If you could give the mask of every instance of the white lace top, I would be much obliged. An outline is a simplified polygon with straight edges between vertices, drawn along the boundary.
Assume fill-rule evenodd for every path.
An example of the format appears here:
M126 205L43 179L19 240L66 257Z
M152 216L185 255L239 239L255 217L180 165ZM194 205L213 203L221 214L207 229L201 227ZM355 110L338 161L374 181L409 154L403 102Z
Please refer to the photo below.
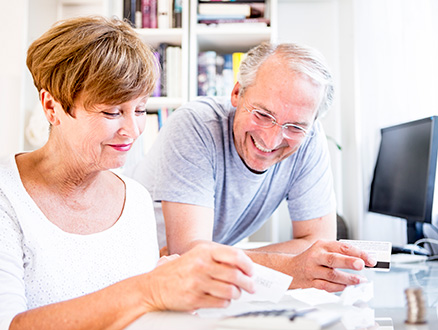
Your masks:
M153 270L159 257L153 208L150 196L143 186L128 178L122 177L126 187L126 201L121 217L112 227L102 232L88 235L73 234L65 232L48 220L27 193L20 179L14 155L0 160L0 330L7 330L13 317L23 311L44 305L69 299L93 292L126 278Z

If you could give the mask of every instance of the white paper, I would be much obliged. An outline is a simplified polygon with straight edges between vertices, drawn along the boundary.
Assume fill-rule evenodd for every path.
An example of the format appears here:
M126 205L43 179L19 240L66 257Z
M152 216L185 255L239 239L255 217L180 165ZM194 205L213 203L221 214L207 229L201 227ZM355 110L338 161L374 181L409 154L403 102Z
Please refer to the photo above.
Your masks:
M314 288L308 288L304 289L300 289L290 290L287 294L295 299L307 304L311 306L315 306L321 304L334 304L339 302L340 298L336 295L323 290L318 289Z
M358 302L369 302L373 298L374 294L374 287L373 282L363 283L358 285L352 286L347 286L342 293L340 299L344 305L352 305Z
M291 283L293 278L288 275L258 264L254 264L254 273L253 278L255 282L255 293L250 295L247 291L243 291L241 297L237 300L238 302L257 301L267 301L277 303L284 295L288 289Z

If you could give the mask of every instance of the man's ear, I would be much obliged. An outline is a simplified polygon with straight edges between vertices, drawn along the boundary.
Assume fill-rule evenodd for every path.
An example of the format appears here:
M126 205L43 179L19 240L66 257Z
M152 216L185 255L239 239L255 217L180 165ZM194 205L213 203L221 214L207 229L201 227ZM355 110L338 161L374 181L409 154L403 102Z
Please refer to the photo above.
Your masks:
M234 106L232 107L237 107L239 95L240 87L240 83L238 82L237 81L231 93L231 104Z
M60 120L59 116L61 110L62 112L63 110L59 102L57 102L49 92L43 89L42 89L40 93L40 98L44 113L47 119L51 125L56 126L60 124Z

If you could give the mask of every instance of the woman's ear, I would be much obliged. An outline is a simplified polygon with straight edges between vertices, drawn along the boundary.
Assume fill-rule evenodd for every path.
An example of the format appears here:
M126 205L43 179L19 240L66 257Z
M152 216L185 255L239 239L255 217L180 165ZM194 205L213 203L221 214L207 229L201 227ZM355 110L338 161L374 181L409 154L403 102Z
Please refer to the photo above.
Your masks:
M63 111L62 107L59 102L57 102L49 92L43 89L40 92L40 98L41 102L45 115L47 119L51 125L56 126L60 124L60 119L59 117L60 111Z

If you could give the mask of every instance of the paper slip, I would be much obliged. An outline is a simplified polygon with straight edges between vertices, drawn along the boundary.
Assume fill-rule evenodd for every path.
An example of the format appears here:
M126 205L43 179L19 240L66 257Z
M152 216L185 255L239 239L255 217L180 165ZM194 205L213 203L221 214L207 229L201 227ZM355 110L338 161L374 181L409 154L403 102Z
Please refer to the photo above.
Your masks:
M374 286L373 282L366 282L368 283L363 283L356 285L347 286L341 294L340 299L343 305L352 305L359 302L363 302L365 303L370 301L374 296Z
M268 301L276 303L280 301L288 289L291 283L293 278L288 275L258 264L254 264L254 273L253 278L255 282L255 293L250 295L247 291L242 291L241 297L237 300L238 302L257 301Z
M390 271L391 255L391 249L392 245L391 242L375 241L351 240L340 240L340 242L344 242L354 246L368 253L370 257L377 261L376 266L372 267L366 267L368 268L372 268L376 270L385 271Z

